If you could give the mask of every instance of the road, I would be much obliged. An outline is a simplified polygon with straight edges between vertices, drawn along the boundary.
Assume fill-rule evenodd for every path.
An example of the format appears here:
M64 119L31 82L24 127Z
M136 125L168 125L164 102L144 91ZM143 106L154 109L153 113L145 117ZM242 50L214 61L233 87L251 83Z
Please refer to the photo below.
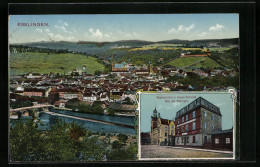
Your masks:
M228 153L216 152L200 150L192 149L187 149L178 147L178 148L170 146L149 145L148 145L141 145L141 158L232 158L233 156L233 154L232 153Z

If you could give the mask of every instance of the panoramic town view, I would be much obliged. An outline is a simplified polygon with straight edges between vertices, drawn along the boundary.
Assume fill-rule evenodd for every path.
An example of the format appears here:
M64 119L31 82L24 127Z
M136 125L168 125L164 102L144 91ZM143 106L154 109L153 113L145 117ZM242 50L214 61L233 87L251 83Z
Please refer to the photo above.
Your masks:
M136 92L155 92L188 91L216 92L225 91L232 86L239 91L239 51L238 14L216 14L174 15L148 14L146 15L14 15L9 17L9 113L10 117L9 144L10 162L45 161L111 161L138 160L138 127L139 117L137 107ZM176 120L172 124L177 128ZM179 136L174 129L174 135Z

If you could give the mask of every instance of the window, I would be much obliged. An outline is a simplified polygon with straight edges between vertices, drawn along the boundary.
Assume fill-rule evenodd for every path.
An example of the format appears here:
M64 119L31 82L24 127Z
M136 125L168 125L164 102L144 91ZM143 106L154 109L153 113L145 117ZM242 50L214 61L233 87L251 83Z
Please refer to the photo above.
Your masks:
M179 128L177 128L177 132L179 135Z
M188 121L188 113L186 116L186 121Z
M182 124L184 121L184 117L182 117Z
M214 114L211 115L211 120L214 120Z
M178 123L179 125L179 121L178 119Z
M193 118L195 118L195 112L197 111L193 111Z
M219 139L217 137L215 140L215 144L219 144Z
M196 122L193 122L192 125L193 129L192 127L192 130L195 130L196 126Z
M182 126L182 132L184 132L184 126Z
M193 138L192 142L195 143L196 142L195 137L194 135Z
M189 137L187 137L187 143L189 143Z
M173 130L171 130L171 135L175 135L173 133Z
M207 115L207 112L205 110L204 112L204 116L206 119Z
M174 125L173 126L172 124L171 129L174 129Z
M230 138L226 138L226 144L230 144Z
M220 116L218 116L218 120L220 123Z
M186 125L186 132L188 132L188 125Z
M214 131L214 125L212 125L212 131Z
M206 131L207 127L207 123L204 123L204 128Z

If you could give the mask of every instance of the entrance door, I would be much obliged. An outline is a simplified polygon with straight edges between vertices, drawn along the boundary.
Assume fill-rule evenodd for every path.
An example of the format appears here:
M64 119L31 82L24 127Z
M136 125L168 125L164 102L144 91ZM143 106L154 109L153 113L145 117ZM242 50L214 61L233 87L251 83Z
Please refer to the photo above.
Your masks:
M204 136L204 144L208 143L207 142L207 136Z
M175 144L175 138L176 137L172 136L172 140L171 145L174 146Z

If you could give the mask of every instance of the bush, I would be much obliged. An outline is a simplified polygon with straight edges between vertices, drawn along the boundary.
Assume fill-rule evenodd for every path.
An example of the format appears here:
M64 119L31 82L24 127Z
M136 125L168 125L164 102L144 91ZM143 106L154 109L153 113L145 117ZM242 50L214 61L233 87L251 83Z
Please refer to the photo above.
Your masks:
M121 133L117 136L118 138L118 139L120 142L125 143L128 138L128 136L124 134L121 134Z
M112 108L108 108L107 111L108 111L108 115L113 116L114 116L116 111L114 111L116 110Z

